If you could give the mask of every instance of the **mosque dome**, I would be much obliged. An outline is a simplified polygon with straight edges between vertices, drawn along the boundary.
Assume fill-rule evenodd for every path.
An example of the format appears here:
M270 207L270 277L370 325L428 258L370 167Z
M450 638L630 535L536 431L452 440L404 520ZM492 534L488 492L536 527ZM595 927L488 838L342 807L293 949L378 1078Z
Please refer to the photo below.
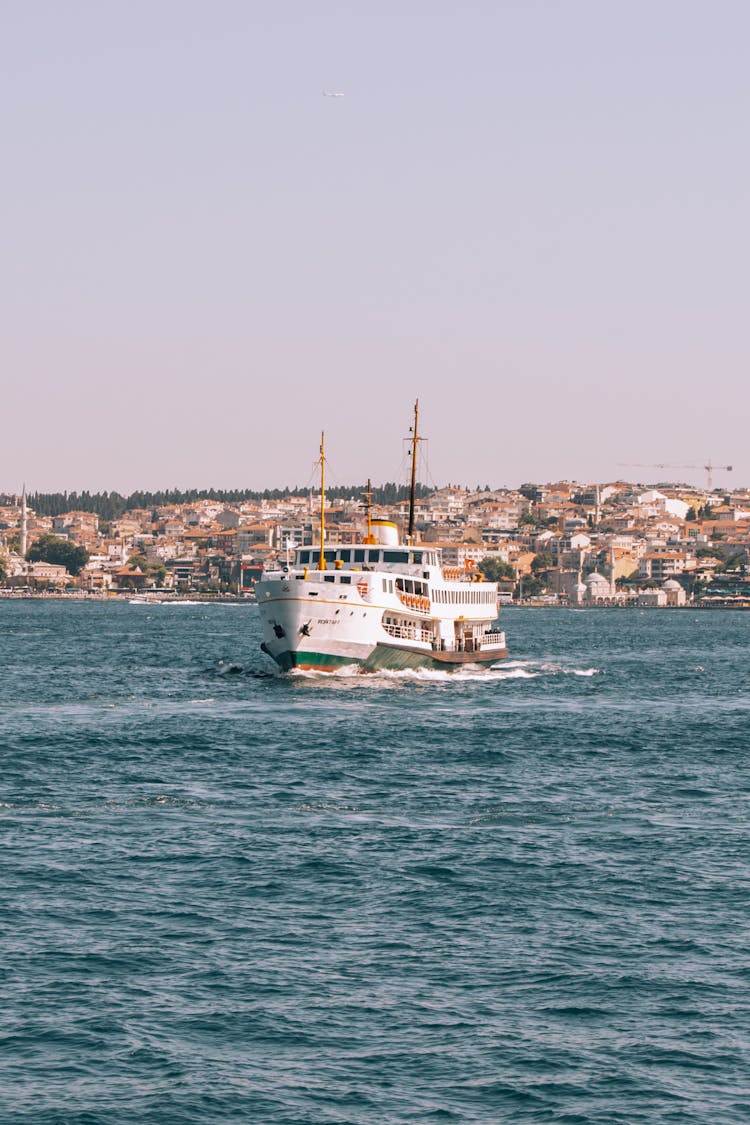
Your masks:
M605 586L609 589L610 583L604 576L596 572L592 573L585 578L585 583L588 588L600 587Z

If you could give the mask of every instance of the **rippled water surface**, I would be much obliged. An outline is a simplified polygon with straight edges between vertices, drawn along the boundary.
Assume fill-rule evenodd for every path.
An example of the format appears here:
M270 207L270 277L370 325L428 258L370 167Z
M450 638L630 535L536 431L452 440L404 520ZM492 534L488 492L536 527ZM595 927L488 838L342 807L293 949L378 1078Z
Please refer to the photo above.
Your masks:
M2 845L0 1121L117 1125L136 1122L411 1123L742 1123L750 1122L749 979L750 616L735 612L510 610L504 616L512 659L488 672L277 677L261 652L253 606L126 605L0 602L0 840Z

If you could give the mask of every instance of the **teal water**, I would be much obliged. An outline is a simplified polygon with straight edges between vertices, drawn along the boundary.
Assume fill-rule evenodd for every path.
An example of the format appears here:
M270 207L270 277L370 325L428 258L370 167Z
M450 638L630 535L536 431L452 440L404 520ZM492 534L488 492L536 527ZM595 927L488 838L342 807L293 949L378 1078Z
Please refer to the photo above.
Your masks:
M750 1121L749 984L750 888L750 616L735 612L510 610L504 616L512 659L489 672L279 677L260 651L256 610L248 606L150 606L0 602L0 844L2 848L0 1078L0 1121L74 1125L201 1122L346 1123L743 1123Z

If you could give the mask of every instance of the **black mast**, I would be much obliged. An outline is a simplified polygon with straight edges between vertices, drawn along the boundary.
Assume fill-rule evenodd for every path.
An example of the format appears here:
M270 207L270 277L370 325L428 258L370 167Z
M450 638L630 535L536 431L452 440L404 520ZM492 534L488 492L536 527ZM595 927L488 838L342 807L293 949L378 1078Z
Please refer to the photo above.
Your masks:
M411 456L412 460L409 505L409 517L407 539L409 543L413 542L415 517L415 502L417 467L417 457L419 437L418 434L418 421L419 403L417 398L415 403L414 412L414 424L412 430L412 441Z

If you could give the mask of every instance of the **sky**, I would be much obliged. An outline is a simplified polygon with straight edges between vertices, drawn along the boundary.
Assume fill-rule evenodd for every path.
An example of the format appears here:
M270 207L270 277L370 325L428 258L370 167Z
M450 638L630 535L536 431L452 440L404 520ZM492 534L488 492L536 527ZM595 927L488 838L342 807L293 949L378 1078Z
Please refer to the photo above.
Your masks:
M0 490L129 490L180 487L279 487L310 482L323 429L334 484L404 479L404 442L417 396L428 457L419 474L426 483L507 486L529 481L706 480L703 470L638 468L632 465L734 465L733 473L715 472L716 487L750 484L747 432L750 343L750 6L743 0L464 0L211 0L65 0L0 0L0 307Z

